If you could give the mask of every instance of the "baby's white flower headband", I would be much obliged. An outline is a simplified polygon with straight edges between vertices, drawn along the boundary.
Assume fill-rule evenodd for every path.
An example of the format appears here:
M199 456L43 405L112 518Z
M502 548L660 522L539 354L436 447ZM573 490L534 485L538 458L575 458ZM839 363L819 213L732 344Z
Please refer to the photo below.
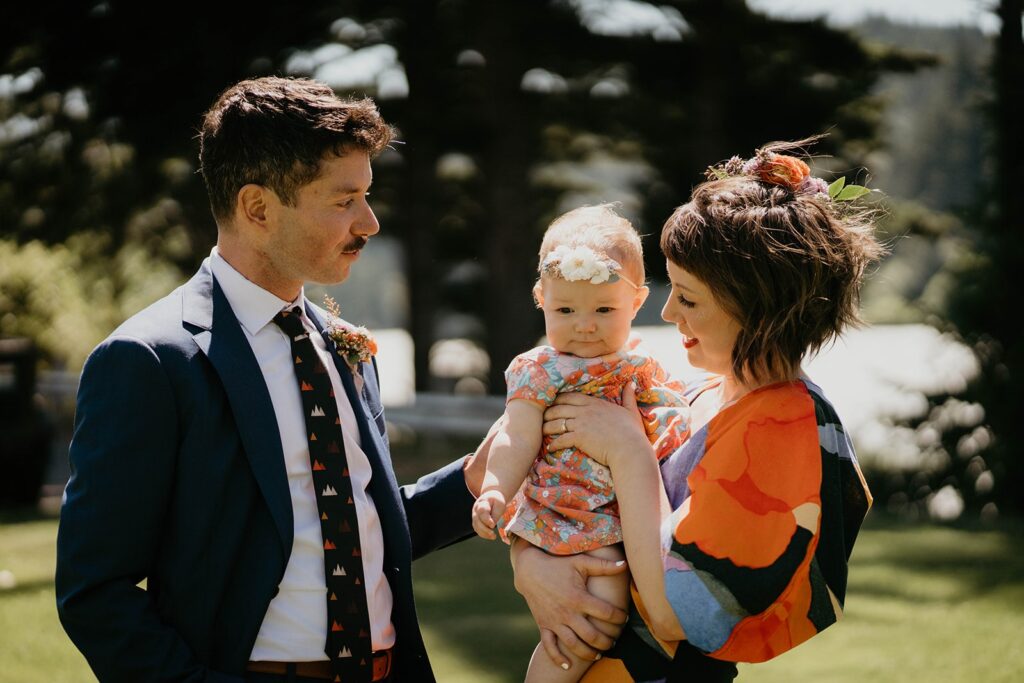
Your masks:
M592 284L613 283L621 279L638 289L638 285L621 274L622 267L617 261L585 245L570 246L566 245L559 245L545 256L539 268L541 274L551 277L558 277L567 281L587 281Z

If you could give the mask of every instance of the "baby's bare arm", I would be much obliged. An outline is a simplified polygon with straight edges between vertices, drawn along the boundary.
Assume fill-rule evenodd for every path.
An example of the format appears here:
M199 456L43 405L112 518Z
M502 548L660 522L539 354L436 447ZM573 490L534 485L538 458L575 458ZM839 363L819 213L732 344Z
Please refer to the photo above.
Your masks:
M494 528L504 512L507 503L519 489L540 449L542 439L543 407L531 401L516 399L509 402L506 408L504 423L495 436L491 446L480 494L473 509L473 524L476 531L482 538L495 539Z

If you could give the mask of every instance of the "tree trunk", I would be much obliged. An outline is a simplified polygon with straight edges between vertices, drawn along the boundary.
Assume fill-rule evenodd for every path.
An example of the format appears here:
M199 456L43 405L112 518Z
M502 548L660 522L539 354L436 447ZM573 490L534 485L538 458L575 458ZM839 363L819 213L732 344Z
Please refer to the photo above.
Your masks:
M495 47L486 54L485 101L487 140L482 161L486 180L489 221L485 246L485 255L489 276L486 312L487 350L491 364L488 379L490 393L504 393L504 370L513 357L534 345L542 327L531 298L540 238L533 213L529 172L536 148L537 129L531 125L532 116L520 86L522 76L528 67L523 61L529 54L527 50L507 49L509 45L522 44L533 16L513 3L494 2L482 22L483 44Z

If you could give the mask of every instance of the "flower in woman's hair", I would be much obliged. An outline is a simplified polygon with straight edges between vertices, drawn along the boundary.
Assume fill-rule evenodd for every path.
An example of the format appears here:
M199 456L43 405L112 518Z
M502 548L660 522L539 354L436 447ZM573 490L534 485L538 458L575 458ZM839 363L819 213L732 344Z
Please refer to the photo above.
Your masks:
M744 168L745 162L741 157L734 155L722 165L722 171L728 176L734 176L744 173Z
M325 305L330 315L327 325L327 334L335 344L336 350L353 372L357 373L359 365L365 362L369 362L376 353L378 349L375 341L367 329L361 326L353 326L343 321L340 316L340 308L334 299L325 295L324 300Z
M820 178L812 176L807 176L801 182L796 191L802 194L808 194L813 195L818 194L829 195L829 186L827 182Z
M774 154L766 162L758 165L756 174L762 181L787 187L792 191L796 191L804 180L810 175L810 170L807 164L798 158L786 155Z

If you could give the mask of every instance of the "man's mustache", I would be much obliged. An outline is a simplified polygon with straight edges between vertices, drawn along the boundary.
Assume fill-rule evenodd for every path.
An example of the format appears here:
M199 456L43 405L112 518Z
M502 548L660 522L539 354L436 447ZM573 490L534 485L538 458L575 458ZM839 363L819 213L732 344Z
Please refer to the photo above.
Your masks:
M368 238L363 236L356 237L349 243L343 247L343 251L350 252L360 250L365 247L368 242Z

